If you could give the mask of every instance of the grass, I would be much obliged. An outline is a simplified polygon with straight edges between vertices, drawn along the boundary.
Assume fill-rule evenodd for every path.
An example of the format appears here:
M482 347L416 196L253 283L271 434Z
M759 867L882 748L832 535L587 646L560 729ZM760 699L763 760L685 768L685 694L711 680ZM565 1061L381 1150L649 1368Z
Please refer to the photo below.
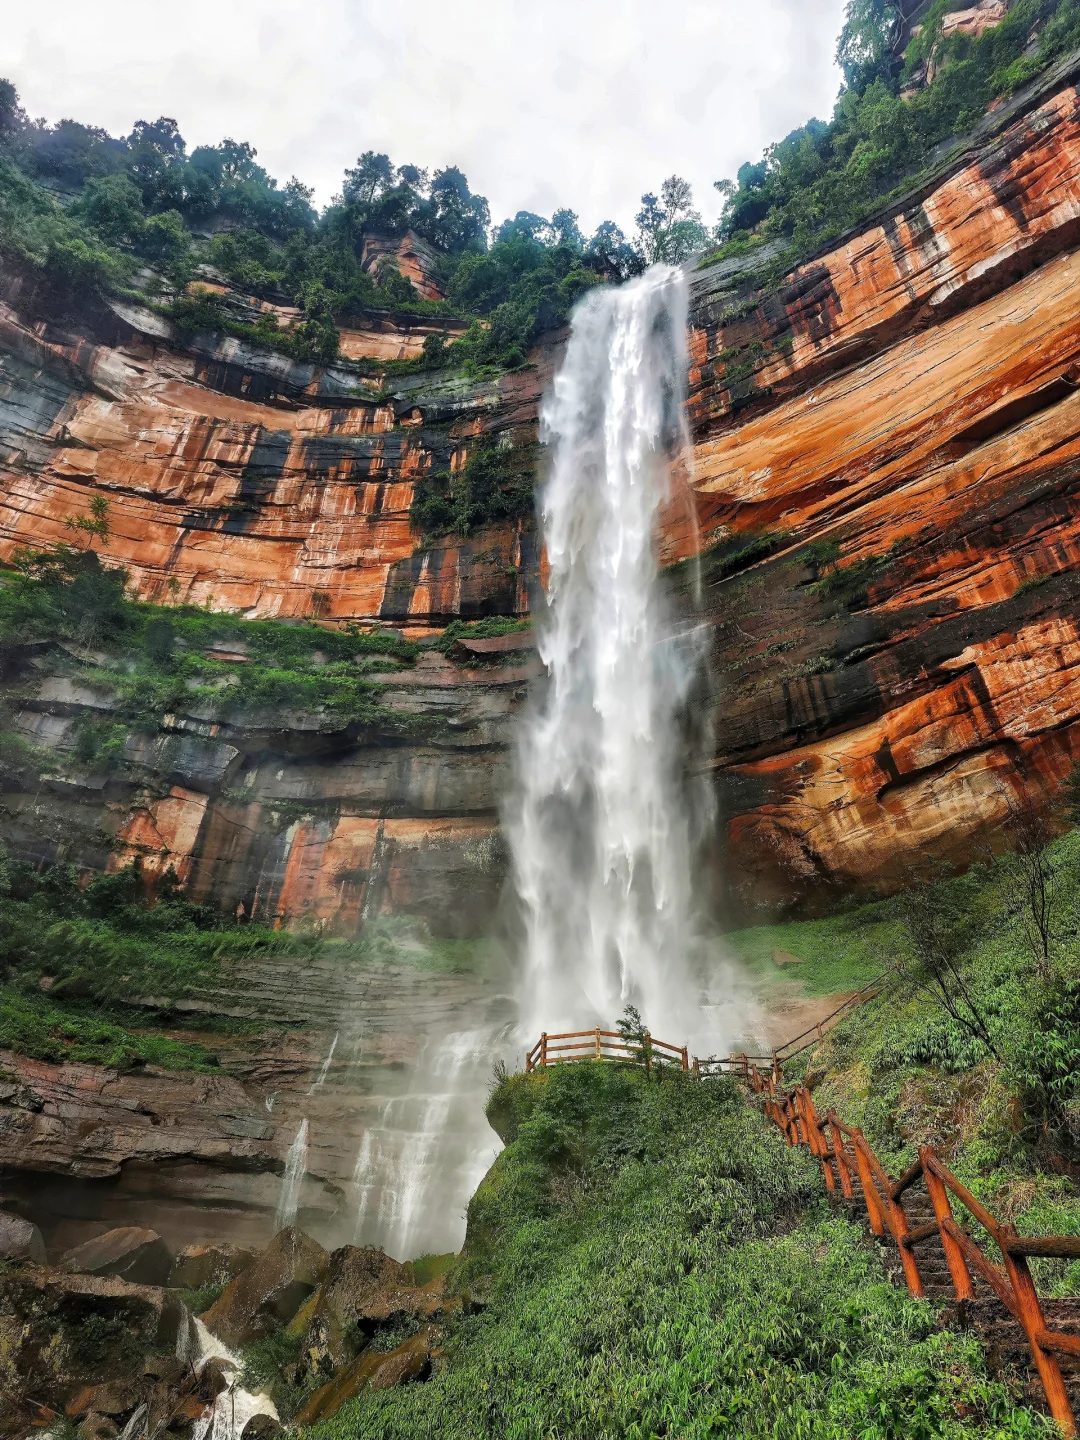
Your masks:
M724 941L754 977L797 982L809 998L857 990L883 971L900 938L900 922L887 902L808 921L793 921L745 929L725 935ZM773 950L783 950L804 962L800 966L777 967L772 960Z
M483 1309L452 1321L446 1337L447 1365L426 1384L360 1397L311 1433L327 1440L472 1440L477 1437L523 1440L586 1436L593 1440L644 1440L664 1436L693 1440L729 1434L756 1440L794 1435L822 1440L1044 1436L1046 1427L986 1377L976 1341L938 1328L933 1310L888 1284L876 1254L857 1229L822 1206L819 1177L805 1152L789 1150L728 1081L702 1085L675 1075L653 1084L638 1070L584 1063L535 1077L512 1076L495 1090L491 1109L509 1142L469 1206L469 1239L451 1284L487 1299Z
M220 1068L216 1057L199 1044L169 1038L159 1034L134 1032L89 1009L82 1012L70 1006L52 1005L46 997L23 994L11 986L0 986L0 1047L38 1060L102 1065L110 1069L125 1071L148 1064L175 1071L215 1072Z

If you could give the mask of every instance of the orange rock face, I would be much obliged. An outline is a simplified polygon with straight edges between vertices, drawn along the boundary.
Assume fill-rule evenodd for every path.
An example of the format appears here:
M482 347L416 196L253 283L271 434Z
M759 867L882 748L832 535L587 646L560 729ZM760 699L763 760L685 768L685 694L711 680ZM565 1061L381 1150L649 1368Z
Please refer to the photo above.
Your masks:
M707 606L715 621L716 775L725 821L725 871L744 904L786 901L821 889L893 882L927 852L965 861L976 842L996 840L1026 796L1047 807L1080 750L1080 699L1075 672L1080 553L1076 492L1080 467L1080 332L1075 283L1080 274L1080 102L1070 86L1017 114L991 116L972 152L894 213L788 276L775 293L736 301L721 267L696 279L691 403L697 444L694 481L703 529L724 541L720 556L770 534L773 554L708 587ZM684 537L673 529L671 551L680 554Z
M527 582L535 567L530 537L518 526L425 549L409 521L414 479L425 471L459 469L477 435L487 430L527 443L535 432L539 371L477 386L407 376L391 400L374 400L372 388L347 371L322 372L226 339L209 352L183 351L168 342L168 325L149 313L125 306L124 338L109 346L38 336L7 307L0 311L0 339L10 354L12 376L3 413L8 439L0 455L0 558L9 558L20 545L47 545L67 537L66 517L87 513L96 494L109 500L112 533L107 553L128 568L141 598L199 603L256 616L313 616L331 620L390 619L406 623L527 609ZM384 353L418 351L428 328L401 334L380 330Z
M1066 74L995 109L918 190L773 285L763 283L770 256L719 262L692 274L690 414L694 472L678 477L659 537L665 561L705 550L704 607L713 628L711 684L716 740L712 769L722 812L718 874L739 905L792 901L823 890L892 883L927 850L965 859L975 843L996 838L1024 796L1048 806L1080 749L1080 695L1074 682L1080 554L1080 99ZM492 381L409 374L377 394L363 366L321 370L226 341L181 343L157 315L123 304L109 334L74 336L27 324L15 304L0 315L6 387L0 397L0 554L66 537L65 520L102 494L110 501L110 555L126 565L144 598L190 600L252 615L389 622L416 636L459 616L525 613L540 563L531 526L507 526L424 546L408 522L416 477L461 467L481 434L530 442L559 337L530 369ZM444 915L462 894L452 933L481 926L499 886L486 867L513 722L531 667L515 662L471 671L432 655L387 687L394 706L414 716L452 715L451 739L405 744L326 731L310 718L270 744L259 725L226 727L205 742L225 747L120 799L54 783L56 814L100 836L83 853L176 864L197 897L287 924L300 917L347 931L374 908ZM422 345L426 318L396 331L384 317L342 338L347 354L409 355ZM27 701L26 733L61 736L78 706L56 678ZM372 246L372 267L394 248Z

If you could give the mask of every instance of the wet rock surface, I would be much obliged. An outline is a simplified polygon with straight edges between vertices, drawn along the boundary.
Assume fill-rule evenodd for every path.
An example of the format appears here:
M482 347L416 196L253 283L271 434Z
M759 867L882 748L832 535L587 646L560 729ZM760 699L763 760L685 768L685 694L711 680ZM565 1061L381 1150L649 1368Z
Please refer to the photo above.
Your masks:
M176 1289L131 1283L115 1275L91 1275L14 1261L0 1272L0 1437L21 1437L64 1416L86 1440L115 1440L120 1433L165 1434L187 1440L195 1426L222 1422L236 1440L274 1440L285 1425L308 1424L331 1415L357 1393L424 1380L439 1359L442 1331L436 1321L457 1302L443 1298L443 1279L416 1287L414 1271L376 1250L344 1247L331 1257L297 1227L287 1227L254 1256L223 1244L189 1247L172 1268L181 1278L196 1279L240 1265L244 1267L200 1321L189 1315ZM244 1347L270 1339L274 1353L299 1355L298 1365L284 1364L267 1388L258 1350ZM103 1236L95 1259L137 1252L136 1237ZM333 1326L337 1348L317 1343Z
M207 1327L230 1348L242 1347L290 1321L325 1276L329 1262L327 1251L294 1226L281 1230L268 1247L234 1280L202 1318Z

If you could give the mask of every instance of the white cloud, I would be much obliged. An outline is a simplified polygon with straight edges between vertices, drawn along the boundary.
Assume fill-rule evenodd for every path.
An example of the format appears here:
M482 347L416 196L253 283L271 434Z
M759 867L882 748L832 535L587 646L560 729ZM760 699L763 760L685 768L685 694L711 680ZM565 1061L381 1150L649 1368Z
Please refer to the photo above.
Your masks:
M602 0L308 0L189 0L182 8L153 0L50 0L45 6L12 5L3 26L0 72L16 84L31 115L68 116L126 134L136 119L175 116L190 146L230 136L255 144L261 162L282 181L295 172L326 202L361 149L385 150L399 163L461 165L474 189L487 195L496 221L522 207L547 214L559 204L578 210L587 229L608 216L629 227L639 195L676 170L691 180L707 218L718 210L712 184L813 114L827 118L840 81L831 56L845 0Z

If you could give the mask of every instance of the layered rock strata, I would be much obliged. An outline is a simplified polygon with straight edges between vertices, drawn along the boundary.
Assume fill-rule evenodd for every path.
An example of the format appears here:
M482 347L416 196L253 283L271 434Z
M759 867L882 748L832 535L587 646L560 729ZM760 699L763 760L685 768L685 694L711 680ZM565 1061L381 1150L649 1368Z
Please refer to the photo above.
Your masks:
M762 291L721 264L695 278L692 398L700 511L712 536L725 542L715 554L776 552L707 588L707 609L715 621L714 676L718 718L715 772L726 818L727 872L744 897L771 904L821 889L892 881L927 851L964 861L978 841L993 841L1028 798L1046 806L1080 750L1080 691L1076 684L1078 559L1076 487L1080 454L1080 349L1075 282L1080 270L1080 105L1074 85L1044 85L987 118L966 154L874 224L789 274L775 290Z

